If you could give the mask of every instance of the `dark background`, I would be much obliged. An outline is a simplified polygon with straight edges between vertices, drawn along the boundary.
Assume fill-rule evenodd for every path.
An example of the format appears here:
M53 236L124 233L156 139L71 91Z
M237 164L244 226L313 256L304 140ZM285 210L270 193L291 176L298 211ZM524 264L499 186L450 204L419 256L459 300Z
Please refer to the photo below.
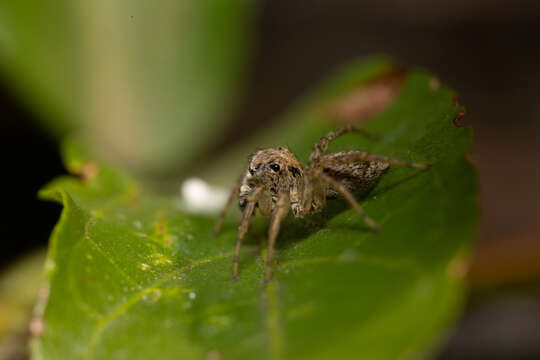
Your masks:
M341 65L361 57L376 54L388 54L406 66L423 67L437 74L443 82L458 92L461 103L467 107L466 123L475 127L475 140L473 159L477 165L481 187L480 203L483 221L470 275L471 290L466 312L453 334L449 333L440 359L540 359L540 50L540 1L475 1L383 0L375 2L344 0L265 0L263 4L257 26L254 61L250 70L249 82L223 147L261 127L293 103L304 93ZM0 75L0 151L2 155L2 214L0 218L0 238L2 242L0 270L19 256L37 247L44 247L60 212L58 205L37 200L36 193L41 186L64 171L60 161L56 141L45 134L31 110L12 94Z

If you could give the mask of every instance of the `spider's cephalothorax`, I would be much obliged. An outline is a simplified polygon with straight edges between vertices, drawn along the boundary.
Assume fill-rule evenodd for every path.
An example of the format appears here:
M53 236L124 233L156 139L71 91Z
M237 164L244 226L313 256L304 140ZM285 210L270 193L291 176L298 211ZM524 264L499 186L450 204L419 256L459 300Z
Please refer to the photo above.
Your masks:
M293 154L284 147L259 150L250 157L247 169L235 187L216 225L215 232L219 232L223 219L235 196L239 196L239 204L244 214L239 226L234 256L233 278L238 277L238 262L241 243L248 228L249 219L257 207L262 215L272 216L268 234L268 250L267 254L265 280L269 280L271 276L271 263L275 244L281 222L291 208L296 217L302 217L309 213L320 211L325 207L327 198L333 198L342 195L371 229L378 230L377 224L365 214L352 194L369 191L391 164L408 167L425 169L431 165L417 163L413 163L360 151L350 151L327 154L328 143L341 135L354 130L351 125L326 134L316 144L307 164L303 169Z
M248 196L260 185L263 189L257 204L261 214L267 216L271 215L277 203L280 192L284 192L288 193L292 209L296 217L301 215L301 200L303 195L304 183L302 167L293 154L286 148L281 147L276 149L271 148L257 151L250 157L248 167L241 183L239 195L239 205L243 210L246 205Z

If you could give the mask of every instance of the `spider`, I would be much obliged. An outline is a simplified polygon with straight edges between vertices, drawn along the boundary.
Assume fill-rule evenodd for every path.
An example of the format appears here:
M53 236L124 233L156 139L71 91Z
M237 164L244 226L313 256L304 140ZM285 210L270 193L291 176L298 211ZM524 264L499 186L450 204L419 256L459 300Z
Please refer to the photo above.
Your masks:
M413 168L427 169L432 165L420 163L413 163L360 151L347 151L327 154L328 143L340 136L354 130L367 135L360 129L349 125L324 135L315 145L307 165L303 168L293 154L287 149L283 147L258 150L249 157L248 166L245 173L240 177L222 211L214 229L215 234L219 233L226 213L237 195L242 214L238 230L233 262L233 280L238 278L239 255L242 241L248 229L249 220L257 207L262 215L272 217L268 232L268 245L265 275L266 283L271 279L271 265L276 239L278 235L281 223L291 209L295 217L302 218L307 214L321 211L325 208L326 200L342 196L349 202L356 212L373 231L379 231L379 226L362 210L352 193L368 192L391 164Z

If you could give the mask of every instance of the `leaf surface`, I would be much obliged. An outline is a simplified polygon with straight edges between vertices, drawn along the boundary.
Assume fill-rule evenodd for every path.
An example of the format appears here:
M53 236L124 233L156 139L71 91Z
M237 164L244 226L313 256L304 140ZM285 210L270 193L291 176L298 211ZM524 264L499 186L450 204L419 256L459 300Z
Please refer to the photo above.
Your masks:
M48 265L50 295L43 315L45 331L34 343L34 358L59 359L332 359L341 358L392 359L408 357L429 350L459 312L463 293L463 280L469 248L475 234L477 218L475 172L465 158L471 148L471 129L455 127L453 121L463 109L453 103L455 94L422 70L408 71L392 103L373 115L365 128L379 137L375 142L350 133L332 145L331 149L363 149L407 160L433 163L431 170L421 170L392 167L362 202L363 208L383 227L379 233L371 233L359 217L341 200L330 201L325 211L302 220L287 217L278 240L273 279L266 287L263 283L267 218L255 217L242 252L239 280L231 282L232 256L238 218L231 215L219 237L210 236L215 218L191 215L179 209L176 199L159 197L147 192L128 176L101 164L95 164L75 145L68 145L64 151L67 169L83 178L58 178L41 191L42 197L60 201L65 208L51 238ZM337 124L329 122L329 107L356 89L369 86L393 69L391 64L381 59L354 65L330 79L285 116L279 124L252 141L262 145L287 145L304 163L315 140ZM247 153L234 149L222 162L241 169ZM214 171L227 179L233 171Z

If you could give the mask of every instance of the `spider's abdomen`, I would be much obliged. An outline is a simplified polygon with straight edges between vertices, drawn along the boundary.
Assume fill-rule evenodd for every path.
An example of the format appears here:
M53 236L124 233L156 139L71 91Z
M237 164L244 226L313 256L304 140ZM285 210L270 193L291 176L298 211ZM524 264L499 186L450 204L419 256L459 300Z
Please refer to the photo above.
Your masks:
M361 161L355 160L361 152L355 151L350 151L346 152L340 152L327 155L323 158L323 169L324 173L339 181L350 191L357 194L365 194L370 191L380 178L383 173L389 168L389 163L381 161ZM338 196L337 192L329 187L327 190L327 198L334 198Z

